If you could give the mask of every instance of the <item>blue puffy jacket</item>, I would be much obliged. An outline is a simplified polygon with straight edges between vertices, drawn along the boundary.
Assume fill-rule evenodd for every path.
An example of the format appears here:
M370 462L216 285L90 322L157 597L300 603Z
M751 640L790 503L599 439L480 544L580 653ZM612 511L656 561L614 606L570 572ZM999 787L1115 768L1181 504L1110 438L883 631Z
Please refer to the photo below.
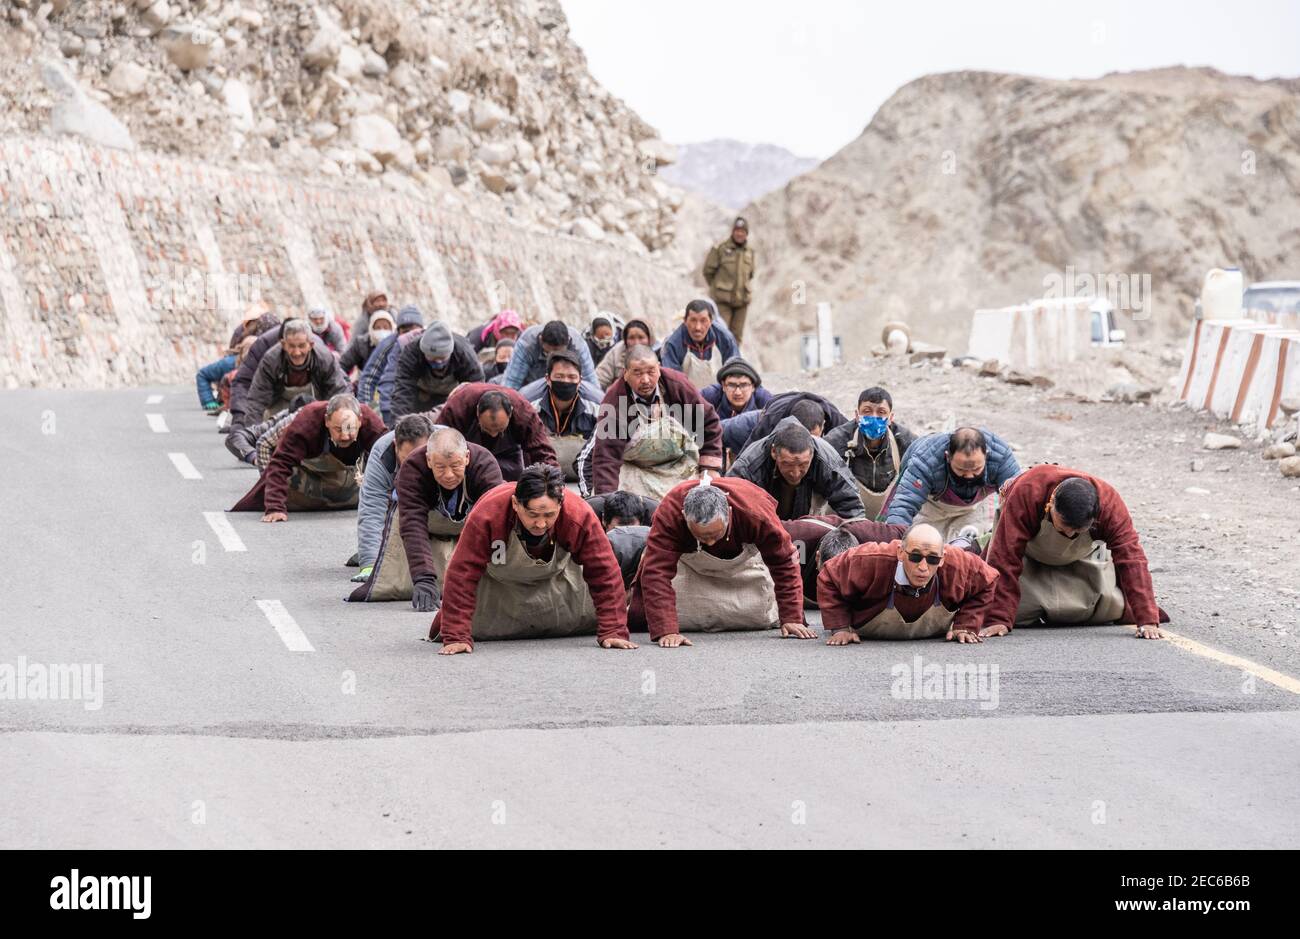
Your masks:
M945 433L936 433L917 439L907 450L902 460L895 491L889 502L885 521L891 524L910 525L928 496L941 496L948 488L948 469L945 456L949 435ZM986 429L981 428L987 443L985 482L990 488L1000 488L1002 484L1020 473L1020 467L1009 445L999 437Z

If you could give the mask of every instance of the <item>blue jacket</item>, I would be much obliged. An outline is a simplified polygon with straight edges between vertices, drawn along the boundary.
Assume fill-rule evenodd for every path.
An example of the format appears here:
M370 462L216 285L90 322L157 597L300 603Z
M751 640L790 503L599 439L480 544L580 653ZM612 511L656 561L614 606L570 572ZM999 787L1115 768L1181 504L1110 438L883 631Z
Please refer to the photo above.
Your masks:
M685 323L681 323L662 344L660 352L662 363L665 367L680 371L686 355L689 336L686 330ZM723 323L715 317L705 342L715 344L720 353L722 363L739 353L739 346L735 339Z
M716 382L700 390L701 396L713 406L721 419L728 419L742 413L760 410L766 407L773 397L771 392L760 386L756 388L747 405L740 411L735 411L727 398L720 384Z
M918 438L907 450L902 459L895 490L890 500L885 521L891 524L910 525L928 496L941 496L948 488L948 470L945 455L949 434L937 433ZM995 489L1020 473L1020 467L1009 445L999 437L986 429L981 428L988 446L984 479L986 486Z
M546 357L541 347L542 326L533 326L524 331L518 338L508 366L500 383L516 390L545 376ZM599 387L594 365L582 332L569 325L569 349L580 359L582 380Z
M360 402L378 410L379 400L379 386L390 357L398 345L398 335L395 333L382 341L369 356L358 379L357 386L357 397Z

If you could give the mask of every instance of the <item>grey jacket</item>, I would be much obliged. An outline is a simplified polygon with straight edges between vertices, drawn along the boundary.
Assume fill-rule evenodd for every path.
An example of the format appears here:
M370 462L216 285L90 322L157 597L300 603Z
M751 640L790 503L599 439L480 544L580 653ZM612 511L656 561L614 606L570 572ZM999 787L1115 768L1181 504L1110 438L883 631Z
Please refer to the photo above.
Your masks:
M389 505L396 502L395 479L398 467L394 445L394 433L390 430L375 442L367 458L358 500L357 519L357 549L359 568L364 569L373 566L378 556Z
M823 439L813 437L814 453L810 468L797 487L791 512L781 518L798 518L811 514L813 496L818 495L828 502L831 510L844 519L863 518L865 510L855 485L840 454ZM776 431L785 426L802 426L794 416L780 420L774 433L749 444L726 475L746 479L779 499L780 491L776 466L771 454L771 440Z
M266 352L258 366L244 402L245 423L261 421L265 410L280 397L285 387L289 369L281 344L277 343ZM336 394L349 390L349 383L332 353L323 350L323 344L313 344L313 350L306 366L313 389L314 400L326 400Z

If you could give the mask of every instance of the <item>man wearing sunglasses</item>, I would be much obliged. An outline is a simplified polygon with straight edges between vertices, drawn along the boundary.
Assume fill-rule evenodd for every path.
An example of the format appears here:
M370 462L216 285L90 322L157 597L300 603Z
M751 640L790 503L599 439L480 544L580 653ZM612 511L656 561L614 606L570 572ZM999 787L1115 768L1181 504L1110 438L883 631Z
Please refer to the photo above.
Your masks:
M1095 477L1056 465L1040 465L1023 472L1004 489L1002 509L989 548L988 561L1001 575L980 636L989 637L1008 634L1013 626L1044 624L1092 625L1115 622L1135 625L1137 638L1162 639L1159 624L1169 619L1156 603L1148 562L1126 504L1112 486Z
M938 529L924 522L912 526L902 539L888 544L861 544L827 560L832 546L822 543L823 564L816 587L823 626L831 633L826 644L836 646L858 643L862 639L919 639L940 637L961 642L981 642L980 630L986 609L992 601L999 574L975 554L944 544Z

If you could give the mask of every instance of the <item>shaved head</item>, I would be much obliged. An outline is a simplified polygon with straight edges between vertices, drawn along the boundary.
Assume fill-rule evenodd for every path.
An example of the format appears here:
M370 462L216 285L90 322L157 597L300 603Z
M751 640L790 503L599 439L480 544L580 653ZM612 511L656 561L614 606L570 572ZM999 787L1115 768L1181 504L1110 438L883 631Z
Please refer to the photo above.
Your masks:
M903 540L904 547L910 550L924 546L942 546L943 540L939 530L932 525L922 522L913 525L906 533Z

